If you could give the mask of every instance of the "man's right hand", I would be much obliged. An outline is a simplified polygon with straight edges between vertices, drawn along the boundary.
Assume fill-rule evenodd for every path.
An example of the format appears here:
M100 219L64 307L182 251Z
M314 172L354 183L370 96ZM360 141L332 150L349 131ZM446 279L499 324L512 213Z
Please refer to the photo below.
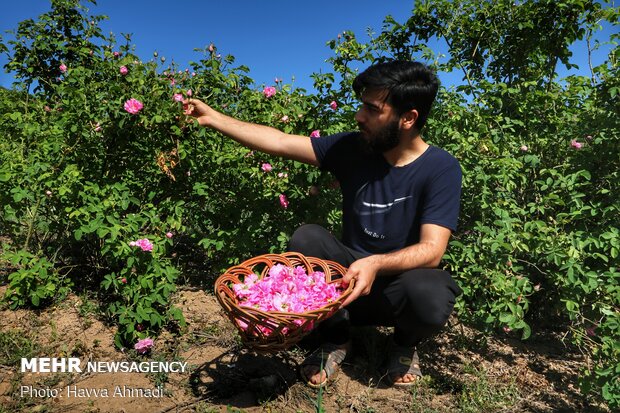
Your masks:
M183 102L183 106L184 114L195 118L201 126L210 126L209 121L209 116L213 109L203 102L197 99L185 99Z

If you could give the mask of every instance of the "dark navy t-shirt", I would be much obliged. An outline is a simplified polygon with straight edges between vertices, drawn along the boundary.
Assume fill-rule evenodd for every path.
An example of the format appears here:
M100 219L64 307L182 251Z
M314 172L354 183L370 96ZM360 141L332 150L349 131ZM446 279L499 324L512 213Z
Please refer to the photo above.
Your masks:
M340 183L343 196L343 227L342 242L353 249L371 254L391 252L419 242L421 224L430 223L456 230L459 211L462 173L458 161L447 152L437 147L431 146L416 160L402 167L395 167L389 164L381 154L372 154L364 150L363 138L359 132L352 132L311 139L313 147L322 169L332 172Z

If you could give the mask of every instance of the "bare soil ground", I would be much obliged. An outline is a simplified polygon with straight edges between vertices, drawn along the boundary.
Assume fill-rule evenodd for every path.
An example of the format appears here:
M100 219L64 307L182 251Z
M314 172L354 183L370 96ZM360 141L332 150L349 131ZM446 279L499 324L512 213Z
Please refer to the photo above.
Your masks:
M232 325L223 315L213 295L197 290L185 290L177 293L175 303L184 311L189 328L180 335L165 333L157 338L152 352L146 356L137 356L134 351L120 352L113 345L114 328L98 320L96 304L74 295L58 305L40 312L0 309L0 412L285 412L501 412L609 412L606 407L590 401L577 390L577 375L586 362L583 356L566 348L559 337L551 333L536 335L525 343L510 337L487 337L453 320L441 335L419 347L424 380L409 390L395 389L386 385L380 369L389 331L370 328L355 331L353 351L332 383L322 392L307 387L297 376L297 367L306 352L312 348L312 339L287 352L275 355L260 355L249 352L239 344ZM189 363L186 373L20 373L20 357L77 357L84 361L181 361ZM117 386L135 389L164 389L161 398L138 395L112 396ZM108 397L67 393L67 389L108 390ZM40 396L29 392L30 387L49 391L58 390L56 397Z

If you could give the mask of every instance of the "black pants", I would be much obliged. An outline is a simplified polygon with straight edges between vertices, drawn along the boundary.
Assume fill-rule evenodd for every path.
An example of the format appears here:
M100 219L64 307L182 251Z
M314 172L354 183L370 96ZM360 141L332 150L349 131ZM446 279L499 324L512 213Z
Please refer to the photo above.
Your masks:
M349 340L349 326L376 325L395 327L394 341L399 345L412 346L438 332L446 323L454 307L455 299L461 291L448 272L437 269L414 269L395 276L379 276L375 279L370 294L360 297L320 325L319 329L325 340L337 344L342 344ZM346 246L321 226L310 224L301 227L295 231L289 243L289 250L306 255L337 262L346 267L367 255L354 250Z

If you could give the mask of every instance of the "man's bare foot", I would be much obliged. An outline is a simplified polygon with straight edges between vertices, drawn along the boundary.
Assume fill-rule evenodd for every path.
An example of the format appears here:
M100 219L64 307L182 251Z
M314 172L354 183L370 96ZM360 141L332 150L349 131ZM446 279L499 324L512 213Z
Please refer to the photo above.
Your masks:
M348 343L341 345L337 345L330 343L325 343L312 353L305 359L300 368L300 374L309 386L318 388L324 386L330 378L332 378L337 372L341 363L342 363L346 356L352 344Z

